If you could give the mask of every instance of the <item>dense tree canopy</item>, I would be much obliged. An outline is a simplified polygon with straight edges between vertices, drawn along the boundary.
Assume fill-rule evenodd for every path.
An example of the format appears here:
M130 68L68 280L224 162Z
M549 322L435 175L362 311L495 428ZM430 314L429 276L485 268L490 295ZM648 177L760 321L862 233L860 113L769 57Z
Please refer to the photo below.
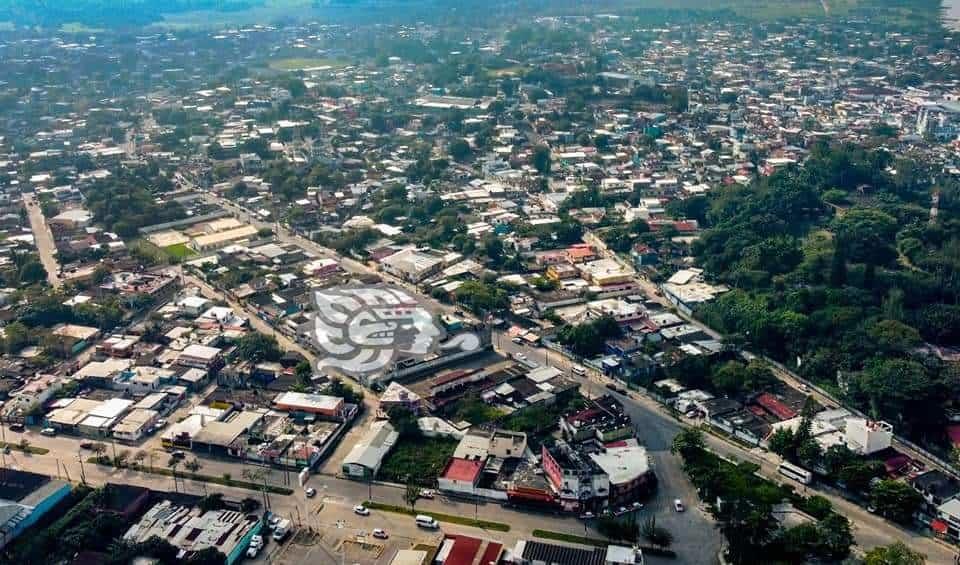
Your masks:
M793 366L805 377L839 389L846 397L875 416L896 423L899 431L917 438L941 440L945 410L953 401L944 381L954 375L950 368L918 351L925 341L939 345L960 345L960 276L960 241L953 234L960 225L960 207L952 204L931 223L926 209L933 189L952 196L960 192L953 179L942 178L931 188L931 173L909 160L895 161L889 152L845 145L816 145L804 166L786 168L746 186L725 187L699 202L673 207L676 213L702 216L708 228L693 248L700 266L733 289L697 311L700 318L723 333L740 336L758 350ZM823 202L836 200L837 191L845 195L838 208Z

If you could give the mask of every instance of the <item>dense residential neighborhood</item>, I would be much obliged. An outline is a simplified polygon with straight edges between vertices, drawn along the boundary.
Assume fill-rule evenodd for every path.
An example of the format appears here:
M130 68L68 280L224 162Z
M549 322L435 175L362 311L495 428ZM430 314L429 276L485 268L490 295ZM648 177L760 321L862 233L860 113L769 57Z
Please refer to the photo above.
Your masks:
M960 554L960 317L960 34L934 1L719 2L717 6L633 4L399 3L186 2L106 8L106 0L48 7L32 0L0 16L0 563L372 563L397 565L725 563L952 563Z

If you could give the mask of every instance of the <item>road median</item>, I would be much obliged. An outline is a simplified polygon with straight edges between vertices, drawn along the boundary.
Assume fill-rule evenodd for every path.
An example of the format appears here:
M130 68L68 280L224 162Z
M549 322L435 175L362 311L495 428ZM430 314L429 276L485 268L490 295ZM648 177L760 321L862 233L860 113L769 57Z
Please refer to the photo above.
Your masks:
M216 476L187 472L176 472L176 478L185 479L256 491L265 491L270 494L287 495L293 494L294 490L286 487L267 484L267 485L246 481L230 479ZM128 465L116 466L113 461L106 459L99 459L94 456L87 459L87 463L144 473L154 474L174 478L174 472L170 469L146 466L136 466Z
M609 540L551 531L539 529L535 529L532 533L533 536L538 538L589 546L605 547L617 543ZM651 555L672 558L676 558L676 553L672 550L664 548L649 546L639 546L645 555Z
M409 509L405 507L368 501L363 504L367 509L377 510L413 516L420 514L430 516L441 522L447 522L489 530L505 532L510 531L511 527L507 524L503 523L469 518L461 516L440 513L429 511L417 511Z

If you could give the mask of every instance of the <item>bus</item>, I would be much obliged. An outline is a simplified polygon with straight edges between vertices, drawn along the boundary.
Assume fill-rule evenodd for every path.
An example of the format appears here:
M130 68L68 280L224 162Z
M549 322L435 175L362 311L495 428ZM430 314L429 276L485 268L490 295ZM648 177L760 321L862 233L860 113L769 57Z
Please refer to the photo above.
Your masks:
M784 461L779 465L778 470L780 474L799 482L805 485L809 485L813 479L813 474L809 471L791 463Z

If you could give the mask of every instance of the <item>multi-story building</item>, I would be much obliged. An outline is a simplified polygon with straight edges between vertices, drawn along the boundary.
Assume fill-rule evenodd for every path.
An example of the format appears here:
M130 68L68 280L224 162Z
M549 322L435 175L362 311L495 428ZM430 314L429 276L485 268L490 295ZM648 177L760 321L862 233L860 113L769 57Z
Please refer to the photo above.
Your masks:
M564 511L577 512L598 512L607 506L610 487L609 477L598 464L589 457L561 439L550 447L544 445L541 449L542 463L544 474L553 490L557 493L561 507Z

